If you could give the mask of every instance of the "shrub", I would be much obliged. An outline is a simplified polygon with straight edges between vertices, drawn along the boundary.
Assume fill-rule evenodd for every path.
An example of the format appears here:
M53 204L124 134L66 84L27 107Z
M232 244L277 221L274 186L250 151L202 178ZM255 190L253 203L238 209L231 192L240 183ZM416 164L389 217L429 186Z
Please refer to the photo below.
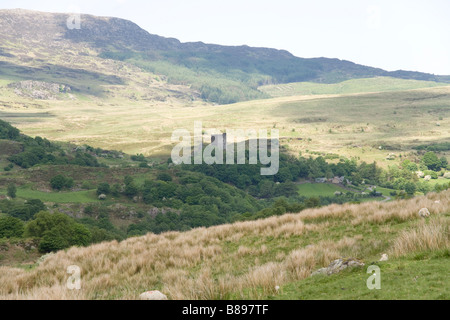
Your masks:
M11 202L7 209L7 213L11 216L19 219L23 221L27 221L33 218L36 213L45 209L45 205L43 204L41 200L37 199L27 200L24 204Z
M105 194L106 195L110 193L110 185L108 183L104 182L105 183L100 183L97 188L97 195Z
M76 223L74 219L62 213L56 213L52 214L45 211L41 211L36 216L35 220L30 221L27 225L25 231L25 236L41 238L39 249L40 252L47 252L60 250L72 246L85 246L89 244L91 240L91 233L83 224Z
M23 236L24 230L24 222L20 219L9 216L4 217L0 218L0 238L11 238L15 237L20 238Z
M111 191L111 194L116 197L120 196L120 194L122 189L120 185L120 184L115 183L117 184L115 184L113 185L110 191Z
M149 168L148 164L146 163L148 162L140 162L139 164L139 168Z
M133 181L125 186L124 194L129 197L131 198L137 195L139 191L137 187L134 183Z
M441 161L434 152L430 151L423 156L422 161L425 166L430 170L436 171L440 170L442 164Z
M84 181L81 186L82 189L86 190L90 190L95 188L95 186L92 182L86 181Z
M438 173L434 171L428 170L427 170L424 172L425 176L430 175L432 179L438 179Z
M73 183L74 183L72 178L64 177L62 174L55 176L50 180L50 184L52 188L53 189L58 190L62 190L63 188L67 188L69 189L73 187Z
M12 198L16 198L16 194L17 190L15 184L9 184L7 188L7 195Z
M164 172L159 172L157 176L157 180L159 180L167 182L172 181L172 177L168 173Z
M132 155L131 158L132 161L141 162L145 162L146 160L144 155L142 154L138 154L136 155Z

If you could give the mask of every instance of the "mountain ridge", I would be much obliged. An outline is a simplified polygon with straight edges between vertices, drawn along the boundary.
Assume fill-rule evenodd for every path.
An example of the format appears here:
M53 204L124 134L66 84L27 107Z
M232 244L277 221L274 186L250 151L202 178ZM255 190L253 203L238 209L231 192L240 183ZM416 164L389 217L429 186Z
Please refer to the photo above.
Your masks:
M0 10L0 29L4 30L0 36L0 57L8 58L16 64L34 64L40 61L48 61L49 56L57 59L59 65L64 65L68 56L89 57L102 60L109 59L131 64L149 73L166 77L169 84L186 85L200 94L203 100L215 103L226 104L269 97L258 89L260 85L297 82L338 83L346 80L384 76L398 78L450 83L450 76L438 76L426 73L398 70L392 72L335 58L298 58L288 51L264 47L236 46L227 46L197 42L182 42L174 38L167 38L150 33L132 21L113 17L102 17L86 14L80 14L80 28L67 28L67 22L72 13L49 13L19 9ZM91 71L91 66L98 63L93 61L82 67L87 72ZM23 80L41 80L24 78Z
M131 49L172 49L191 50L199 52L209 51L216 52L222 50L226 51L232 49L247 53L256 51L264 53L268 56L275 53L286 58L298 58L306 60L317 61L328 60L335 63L344 63L348 65L356 65L366 67L387 73L386 75L391 75L395 73L416 73L429 75L433 74L417 71L404 70L386 71L381 68L364 65L344 59L323 57L304 58L296 56L287 50L267 47L255 47L247 45L223 45L212 43L206 43L202 41L188 42L184 42L172 37L166 37L154 34L142 28L137 24L130 20L115 17L105 16L97 16L89 14L80 14L81 20L81 29L67 29L64 38L74 41L86 40L86 37L99 37L101 36L109 38L115 32L105 33L106 29L101 27L100 23L105 23L105 27L112 28L112 31L117 31L121 29L136 32L137 36L144 39L140 41L142 47L139 47L136 42L132 43L136 47ZM72 13L54 13L22 9L0 9L0 18L4 19L6 14L11 13L15 15L36 15L48 17L57 18L60 25L65 25ZM136 36L129 33L118 34L126 36L131 40L135 40ZM83 28L82 25L89 26ZM94 25L98 29L93 29ZM163 40L166 43L162 44ZM95 32L96 30L102 32Z

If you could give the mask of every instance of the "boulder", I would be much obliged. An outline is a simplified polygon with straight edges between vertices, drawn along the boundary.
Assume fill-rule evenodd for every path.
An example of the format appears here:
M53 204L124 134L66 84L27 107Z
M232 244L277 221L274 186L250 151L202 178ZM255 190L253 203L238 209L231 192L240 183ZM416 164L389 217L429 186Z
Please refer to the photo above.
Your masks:
M51 253L48 253L40 257L36 262L37 265L40 265L48 258L55 255L55 253L53 252L49 252Z
M141 300L168 300L167 296L160 292L161 291L154 290L156 291L148 291L141 294L140 297Z
M364 266L364 263L356 259L351 258L345 259L340 258L335 260L331 262L329 266L325 268L322 268L312 273L312 275L322 274L327 275L335 274L349 267L359 267Z
M104 194L100 194L98 197L99 200L106 200L107 196Z
M423 208L419 210L419 216L423 218L425 218L431 215L430 214L430 213L428 209L427 208Z
M446 172L443 176L444 178L449 179L450 179L450 172Z
M431 179L431 175L426 175L424 178L425 181L430 181Z

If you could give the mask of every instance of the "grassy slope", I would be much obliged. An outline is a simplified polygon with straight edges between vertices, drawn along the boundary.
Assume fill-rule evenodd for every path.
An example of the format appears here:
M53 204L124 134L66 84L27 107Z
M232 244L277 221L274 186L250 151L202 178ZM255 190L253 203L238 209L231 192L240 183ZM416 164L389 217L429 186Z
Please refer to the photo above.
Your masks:
M410 255L390 261L376 263L380 267L381 281L381 289L368 290L366 284L367 278L371 275L366 273L366 268L357 268L350 270L346 270L339 274L328 276L320 275L284 286L280 295L271 297L272 299L289 300L336 299L364 299L384 299L393 300L402 299L423 300L450 299L450 292L448 270L450 251L446 249L432 253L427 252L419 254Z
M450 218L450 192L443 193L388 203L332 206L250 222L244 222L208 228L201 228L183 233L174 232L128 239L120 243L115 242L98 244L87 248L74 248L60 252L49 258L42 264L26 271L7 267L0 268L0 297L4 299L38 298L43 299L136 299L142 291L159 289L173 299L264 299L268 298L295 299L371 298L376 299L389 299L432 298L449 299L449 277L446 271L448 264L450 240L448 231ZM309 277L310 273L340 257L356 257L366 263L365 267L330 277ZM366 267L374 261L378 261L382 253L389 253L389 262L377 263L382 271L382 290L370 291L365 287ZM82 290L69 292L65 287L67 265L79 265L82 271ZM418 217L417 211L423 207L428 207L433 215L425 221ZM277 285L282 287L278 294L275 289Z
M9 121L31 136L40 135L52 140L69 141L80 144L86 143L97 147L122 150L131 154L140 153L156 155L168 155L171 149L171 135L174 129L184 128L192 132L194 121L202 121L204 128L232 129L237 128L270 129L275 127L280 131L281 143L287 146L292 153L297 155L301 151L305 156L311 151L338 154L349 157L354 156L370 162L374 160L384 166L394 163L384 159L391 152L404 154L413 151L412 146L425 143L446 141L450 136L448 130L450 118L450 87L442 87L393 92L366 94L303 96L284 97L264 100L258 100L217 107L213 107L195 101L187 105L179 100L156 101L130 100L118 94L114 99L86 101L32 101L40 106L25 108L17 107ZM10 105L26 105L30 99L14 97L9 93L0 98ZM2 118L11 114L11 108L0 107ZM393 150L378 149L381 144ZM44 113L42 117L35 112Z
M306 183L298 186L298 190L299 194L306 197L323 196L333 196L336 191L345 192L347 192L347 190L343 188L333 184L321 183Z
M198 92L187 85L176 85L168 83L167 79L150 72L146 72L128 63L100 58L97 51L78 44L52 48L32 42L20 44L6 41L2 46L12 56L0 56L2 71L0 75L0 118L8 120L30 136L41 135L51 140L68 141L111 149L122 150L130 154L140 153L167 156L171 149L171 135L173 130L183 128L191 130L195 120L203 121L204 127L268 129L275 127L280 130L283 144L288 145L292 153L314 151L359 157L364 160L387 164L385 160L388 151L377 149L380 144L388 143L397 152L409 152L412 144L444 141L449 138L450 87L434 88L422 88L441 85L437 83L389 78L357 79L335 84L287 84L280 87L284 93L302 95L250 101L224 106L213 106L200 100ZM65 97L58 101L32 99L15 95L14 89L5 87L9 82L30 79L67 84L71 86L75 100ZM295 91L305 86L307 91ZM387 91L371 94L366 92Z
M325 84L309 82L302 82L274 85L268 85L259 87L259 89L272 97L303 95L336 94L347 94L369 92L379 92L400 91L414 89L445 86L449 84L428 81L410 80L387 77L376 77L372 78L354 79L332 84Z
M90 190L70 192L44 192L30 189L22 188L17 189L17 197L23 199L39 199L44 202L63 203L86 203L97 202L99 201L96 196L95 190ZM0 194L6 194L5 190L1 191L0 190Z

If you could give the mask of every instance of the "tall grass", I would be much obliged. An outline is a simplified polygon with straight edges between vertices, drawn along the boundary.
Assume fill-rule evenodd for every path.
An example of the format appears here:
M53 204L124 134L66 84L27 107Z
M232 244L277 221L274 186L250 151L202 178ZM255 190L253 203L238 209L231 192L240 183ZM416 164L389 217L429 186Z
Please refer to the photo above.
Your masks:
M347 235L345 229L370 225L380 229L380 234L392 234L394 240L391 249L397 256L413 251L441 248L449 245L448 232L449 228L447 214L450 210L450 191L438 194L432 193L427 196L387 203L373 203L336 205L255 221L242 222L208 228L200 228L185 232L171 232L159 235L149 234L119 242L115 241L102 243L85 248L74 247L50 256L34 269L27 271L21 269L5 267L0 268L0 299L137 299L142 292L155 289L160 290L172 299L260 299L276 293L274 287L306 278L316 269L327 265L333 260L340 257L362 257L367 252L362 244L369 235L357 234ZM81 290L68 290L65 285L69 275L66 271L71 264L81 267ZM426 223L417 215L421 207L428 207L432 214ZM330 227L346 227L334 238L330 238ZM419 227L401 233L395 228L406 223L410 227L415 225ZM301 242L304 237L315 240L307 244ZM374 242L364 242L376 246L380 238L374 238Z
M450 222L448 218L446 219L440 218L442 219L435 220L427 224L424 220L420 224L418 228L409 230L402 231L400 235L396 240L393 246L392 253L396 256L401 256L409 253L450 248Z

